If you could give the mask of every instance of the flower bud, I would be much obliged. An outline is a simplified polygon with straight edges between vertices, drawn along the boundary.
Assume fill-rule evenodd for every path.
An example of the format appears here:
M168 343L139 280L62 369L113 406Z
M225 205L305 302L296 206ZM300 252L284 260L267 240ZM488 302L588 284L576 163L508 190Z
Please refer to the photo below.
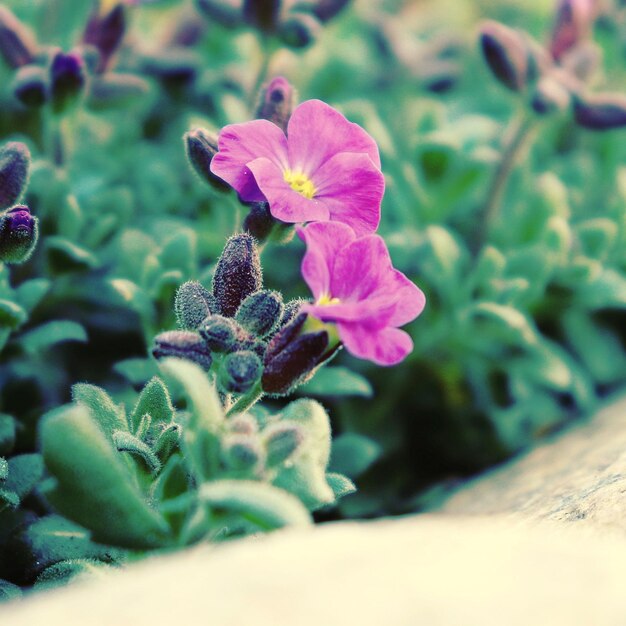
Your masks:
M26 145L20 142L9 142L0 149L0 210L6 209L16 203L23 193L27 184L28 180L31 155Z
M281 294L275 291L265 290L261 290L247 297L242 303L235 316L236 321L243 327L253 335L261 338L270 334L277 326L282 316L284 308Z
M287 131L287 125L296 102L296 92L289 82L284 77L276 77L261 87L259 101L256 111L256 118L269 120L278 126L285 132Z
M298 299L293 299L284 304L283 315L280 321L279 325L281 328L285 326L293 320L300 312L301 307L307 301L302 298L296 298Z
M213 158L218 151L218 147L217 138L201 128L197 128L190 131L184 135L184 140L188 159L195 171L203 180L207 182L215 189L219 191L228 191L232 188L220 178L214 175L210 170L210 165Z
M589 37L595 16L594 0L561 0L557 9L555 23L549 47L551 55L556 61L560 61L564 54Z
M212 20L228 28L233 28L239 25L242 20L242 0L197 0L197 6L204 14Z
M198 54L194 51L182 47L177 48L171 48L161 52L153 52L149 55L145 55L142 60L142 68L145 73L154 77L162 81L165 85L173 88L184 87L193 82L197 77L202 61Z
M102 109L109 107L121 106L134 99L145 95L149 92L150 86L148 82L139 76L128 73L119 73L110 71L103 74L92 77L90 84L89 97L88 103L91 108Z
M231 351L239 346L240 342L249 339L249 337L241 326L231 318L229 318L219 315L212 315L205 319L199 330L200 334L210 350L219 353L226 353Z
M31 255L36 245L38 237L38 220L30 214L28 207L19 204L0 215L0 262L17 264L25 262Z
M229 393L244 393L250 390L260 379L263 371L263 367L260 359L254 352L247 350L242 350L226 355L220 365L218 376L218 383L222 391Z
M31 108L36 108L41 106L47 101L48 79L48 75L44 68L36 65L26 65L18 70L15 75L12 85L13 93L17 100L25 106Z
M571 95L566 87L553 77L548 75L543 77L537 82L531 101L531 105L535 112L541 115L551 114L558 111L563 111L569 106L571 99Z
M304 432L297 424L278 423L271 425L264 430L263 433L267 455L267 466L273 466L278 465L286 461L293 456L304 440Z
M228 419L227 425L230 433L250 435L256 434L258 431L258 422L253 416L248 413L239 413Z
M520 91L526 87L528 76L528 50L523 37L519 32L494 21L487 21L482 26L480 32L480 41L483 55L493 75L504 85L511 90Z
M83 35L83 42L94 46L98 50L100 55L97 70L98 74L104 72L109 64L112 57L118 48L123 38L126 28L126 22L125 7L121 4L117 4L110 10L102 14L99 7L95 8L90 17Z
M9 66L16 68L26 65L32 62L36 53L36 43L32 34L15 16L9 9L4 6L0 5L0 54Z
M191 330L196 330L201 327L205 319L217 311L217 304L214 297L198 281L188 281L180 286L176 294L174 307L178 323L182 329Z
M310 10L318 19L322 23L329 21L333 18L347 6L350 0L305 0L305 1L296 5L296 8L300 8L301 4Z
M251 26L267 33L273 32L276 28L277 22L281 7L281 0L243 0L243 16L245 21Z
M255 240L247 232L229 237L216 267L213 279L213 292L222 314L232 318L245 298L262 288L262 273L259 255Z
M328 353L329 339L327 331L300 334L307 316L301 313L296 319L280 330L270 341L267 347L264 359L264 369L262 379L263 390L267 393L275 395L286 395L313 375L316 367L333 353Z
M224 438L222 454L225 463L229 469L239 471L248 471L257 469L261 465L263 458L263 450L258 440L254 437L248 435L236 434L228 435Z
M53 58L50 70L50 87L53 110L58 113L65 111L68 107L73 105L83 91L86 80L85 66L82 58L77 52L71 52L67 54L59 51Z
M580 126L588 129L597 131L614 129L626 126L626 96L619 94L612 94L608 93L589 97L576 97L574 103L574 116L576 123Z
M198 364L206 370L210 369L212 362L212 357L210 352L204 341L197 333L188 331L166 331L156 336L154 342L152 353L157 360L168 357L173 357L190 360Z
M299 11L292 11L280 25L279 34L282 41L288 46L294 48L303 48L309 46L317 37L321 29L321 22L312 14Z
M250 210L243 223L243 229L246 231L258 241L262 242L267 239L276 223L276 219L271 214L269 210L269 204L266 202L255 202L250 205Z

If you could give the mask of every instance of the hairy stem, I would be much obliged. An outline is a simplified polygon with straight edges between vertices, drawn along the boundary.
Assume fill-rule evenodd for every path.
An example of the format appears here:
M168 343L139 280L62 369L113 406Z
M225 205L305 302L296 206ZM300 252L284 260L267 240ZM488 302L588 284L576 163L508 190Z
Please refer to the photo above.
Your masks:
M227 411L226 416L228 417L238 413L243 413L247 411L251 408L263 397L264 394L260 381L246 394L240 397Z

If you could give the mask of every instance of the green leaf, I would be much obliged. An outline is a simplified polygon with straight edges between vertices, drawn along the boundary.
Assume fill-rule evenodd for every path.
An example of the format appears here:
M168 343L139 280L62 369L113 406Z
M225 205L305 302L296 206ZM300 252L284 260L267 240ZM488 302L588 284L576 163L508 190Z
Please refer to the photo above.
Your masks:
M106 282L112 289L117 299L121 299L124 305L129 307L144 319L151 319L154 314L154 310L152 301L145 291L135 283L127 279L121 278L115 278Z
M577 299L587 308L592 310L606 308L626 308L626 277L614 269L604 269L600 275L592 282L587 284L576 293Z
M14 584L0 578L0 602L17 599L22 596L22 591L20 587Z
M9 468L7 460L3 457L0 457L0 481L6 481L9 472Z
M71 559L56 563L45 569L37 578L34 585L36 589L47 589L66 584L77 579L102 578L113 569L110 565L104 564L99 561L91 559Z
M21 500L29 494L41 479L43 475L43 460L41 455L36 453L24 454L12 457L8 462L8 476L3 485L7 490L14 491Z
M197 237L194 231L190 229L181 229L166 241L159 254L160 265L165 269L175 269L180 270L185 277L189 277L194 272L197 261Z
M48 292L51 286L51 281L43 278L35 278L22 283L16 290L16 296L18 301L26 310L30 312L38 305L41 300Z
M128 427L124 413L122 408L117 406L108 394L102 388L89 384L79 383L72 386L72 397L75 402L88 408L96 423L98 423L105 434L111 439L114 431L123 430L127 431Z
M174 409L167 389L161 379L155 376L150 381L143 389L135 406L131 415L130 422L132 431L135 432L141 420L144 415L149 415L152 419L153 428L158 424L167 424L174 420Z
M65 516L92 531L95 540L117 546L138 549L153 548L169 544L169 529L162 516L148 506L143 495L139 491L128 467L86 408L79 405L59 407L44 416L41 428L41 443L46 466L59 483L47 494L52 504Z
M117 362L113 367L115 371L126 379L131 385L136 386L143 385L157 373L158 369L154 359L132 358Z
M138 457L143 460L148 470L153 474L157 474L161 468L161 463L156 455L152 451L149 446L128 432L122 431L115 431L113 434L113 441L118 451L123 452L127 452Z
M330 468L333 472L344 474L351 478L356 478L366 471L380 456L382 450L380 445L374 440L362 435L355 433L345 433L336 438L333 442L331 455Z
M30 354L35 354L50 348L59 343L71 341L86 342L88 338L84 327L79 323L67 320L50 321L29 331L22 336L21 340L21 344L24 350Z
M607 218L597 218L586 220L576 225L575 229L583 254L589 257L602 260L606 259L617 238L618 232L618 227L615 222Z
M15 443L16 431L16 424L15 419L11 416L0 412L0 455L6 455L12 450Z
M353 482L345 475L338 473L326 473L326 479L334 494L336 500L338 500L357 491L357 489Z
M297 498L283 490L261 482L240 480L220 480L214 482L204 483L199 490L199 500L210 508L237 514L264 530L271 530L289 526L306 526L312 523L308 512Z
M27 312L18 304L12 300L0 299L0 327L5 327L13 329L18 327L26 321L28 317Z
M351 396L371 398L373 394L372 386L366 378L342 366L320 368L311 380L301 387L299 391L305 395L322 396Z
M531 320L521 311L511 306L503 305L492 302L479 302L468 308L465 313L468 318L474 320L483 320L487 322L497 329L503 331L503 335L514 343L533 345L537 343L537 332Z
M83 271L95 268L99 266L99 261L91 252L77 244L69 240L59 236L50 236L45 238L48 259L52 269L58 273L66 272Z

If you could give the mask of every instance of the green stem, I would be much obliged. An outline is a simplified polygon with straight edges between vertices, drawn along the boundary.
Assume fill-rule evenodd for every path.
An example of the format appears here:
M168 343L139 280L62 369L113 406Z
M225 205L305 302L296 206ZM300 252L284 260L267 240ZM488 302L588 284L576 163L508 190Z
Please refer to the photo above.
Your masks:
M510 176L514 170L519 157L526 146L532 135L532 131L537 121L533 117L523 114L518 114L512 121L506 134L508 140L502 152L502 156L492 178L482 210L481 221L484 226L477 235L478 243L477 250L483 245L482 237L489 232L499 215L504 195Z
M225 415L229 417L235 414L247 412L251 408L263 397L264 393L260 381L246 394L239 398L230 408Z

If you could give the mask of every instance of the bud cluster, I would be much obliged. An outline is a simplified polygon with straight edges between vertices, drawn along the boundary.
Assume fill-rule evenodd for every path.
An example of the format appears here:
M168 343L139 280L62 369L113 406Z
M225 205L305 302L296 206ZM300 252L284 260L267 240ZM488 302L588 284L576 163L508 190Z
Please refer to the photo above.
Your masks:
M325 23L334 18L351 0L298 0L294 2L286 2L279 0L197 0L197 7L211 20L229 28L248 26L258 30L266 36L274 36L287 46L294 48L303 48L313 43Z
M38 220L31 215L28 207L22 204L16 204L22 196L27 185L30 165L30 153L25 144L18 142L9 142L0 148L0 262L17 264L25 262L33 252L38 238Z
M329 336L325 330L310 333L304 332L305 314L298 314L302 301L296 300L284 304L280 292L264 289L257 243L250 234L244 233L230 237L215 268L211 292L197 281L186 282L178 290L175 301L175 310L180 330L163 332L156 337L152 354L158 359L169 356L184 358L196 362L204 368L215 372L219 388L225 394L246 394L258 385L263 392L278 395L286 394L312 374L316 367L331 355Z
M562 0L557 8L555 24L550 40L544 47L523 31L511 28L494 21L485 22L480 29L480 43L484 58L494 77L507 88L523 97L534 112L540 115L568 111L577 125L592 130L606 130L626 126L626 95L611 93L590 93L587 87L599 67L600 55L597 47L590 38L596 13L592 0Z

